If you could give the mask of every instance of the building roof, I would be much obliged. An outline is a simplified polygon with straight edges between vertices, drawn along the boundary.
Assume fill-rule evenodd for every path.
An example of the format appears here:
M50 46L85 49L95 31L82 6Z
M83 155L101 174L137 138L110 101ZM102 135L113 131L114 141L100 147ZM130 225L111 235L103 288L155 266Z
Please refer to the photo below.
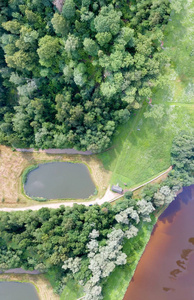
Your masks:
M123 191L123 189L117 185L112 185L111 190L118 193L122 193Z

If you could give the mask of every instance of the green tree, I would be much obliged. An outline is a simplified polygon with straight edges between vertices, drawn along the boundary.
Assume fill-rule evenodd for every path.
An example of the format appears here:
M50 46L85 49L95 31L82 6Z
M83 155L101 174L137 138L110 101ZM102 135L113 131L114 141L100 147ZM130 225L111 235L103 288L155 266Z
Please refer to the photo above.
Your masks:
M115 35L119 32L120 28L120 18L122 14L120 11L115 11L113 5L108 5L110 6L103 6L100 11L99 15L94 19L94 23L96 31L99 32L109 32L113 35Z
M73 0L66 0L63 6L62 13L63 16L68 20L72 19L75 15L75 4Z
M57 54L59 53L61 46L60 46L58 38L47 35L45 36L39 40L39 47L37 51L37 52L39 56L39 61L41 65L46 67L48 68L55 64L57 60Z
M51 20L51 22L56 33L62 36L65 36L67 34L68 30L68 24L65 18L61 15L57 13L56 12Z
M98 52L99 49L98 46L94 40L87 38L85 38L83 43L84 47L84 49L88 54L92 56L96 56Z

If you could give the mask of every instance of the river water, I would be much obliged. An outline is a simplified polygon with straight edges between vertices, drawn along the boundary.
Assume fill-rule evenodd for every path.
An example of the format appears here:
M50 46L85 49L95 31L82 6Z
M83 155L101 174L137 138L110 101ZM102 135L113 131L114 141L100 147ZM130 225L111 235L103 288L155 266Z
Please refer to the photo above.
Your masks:
M35 288L32 284L28 283L10 282L0 282L0 299L3 300L39 300L39 298Z
M56 199L73 198L78 199L83 198L87 198L95 192L95 186L90 175L90 173L86 165L79 163L59 162L50 163L40 164L39 167L30 172L29 173L24 187L26 194L32 197L41 197L49 199Z
M159 218L152 233L151 238L138 265L133 278L128 288L123 300L194 300L194 184L193 186L185 188L169 206Z

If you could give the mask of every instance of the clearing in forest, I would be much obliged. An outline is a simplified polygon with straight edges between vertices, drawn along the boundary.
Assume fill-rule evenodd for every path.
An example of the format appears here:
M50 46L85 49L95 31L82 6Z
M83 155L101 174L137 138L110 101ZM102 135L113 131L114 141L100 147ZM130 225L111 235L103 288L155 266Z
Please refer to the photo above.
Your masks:
M123 188L125 182L128 188L142 183L150 179L170 166L170 151L173 138L180 130L191 131L194 127L194 80L193 82L194 69L190 66L194 65L194 42L193 38L194 34L193 15L194 3L188 0L188 4L184 4L184 9L178 14L171 14L171 20L165 29L164 48L166 55L170 57L171 63L164 66L164 74L161 78L159 87L154 90L152 98L152 103L150 106L148 98L145 102L141 110L134 113L129 121L118 129L113 142L113 146L110 150L99 155L106 169L113 172L111 180L113 184L119 183ZM149 118L145 118L144 113L152 111L153 116L155 109L160 112L153 117Z

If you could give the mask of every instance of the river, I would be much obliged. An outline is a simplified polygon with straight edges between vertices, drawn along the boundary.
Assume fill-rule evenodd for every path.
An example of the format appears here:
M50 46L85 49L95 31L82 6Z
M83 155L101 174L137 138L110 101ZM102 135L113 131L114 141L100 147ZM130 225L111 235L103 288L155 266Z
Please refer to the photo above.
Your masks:
M123 300L194 300L194 184L193 186L184 188L182 193L180 193L159 218L153 230L150 240L138 265L134 275Z

